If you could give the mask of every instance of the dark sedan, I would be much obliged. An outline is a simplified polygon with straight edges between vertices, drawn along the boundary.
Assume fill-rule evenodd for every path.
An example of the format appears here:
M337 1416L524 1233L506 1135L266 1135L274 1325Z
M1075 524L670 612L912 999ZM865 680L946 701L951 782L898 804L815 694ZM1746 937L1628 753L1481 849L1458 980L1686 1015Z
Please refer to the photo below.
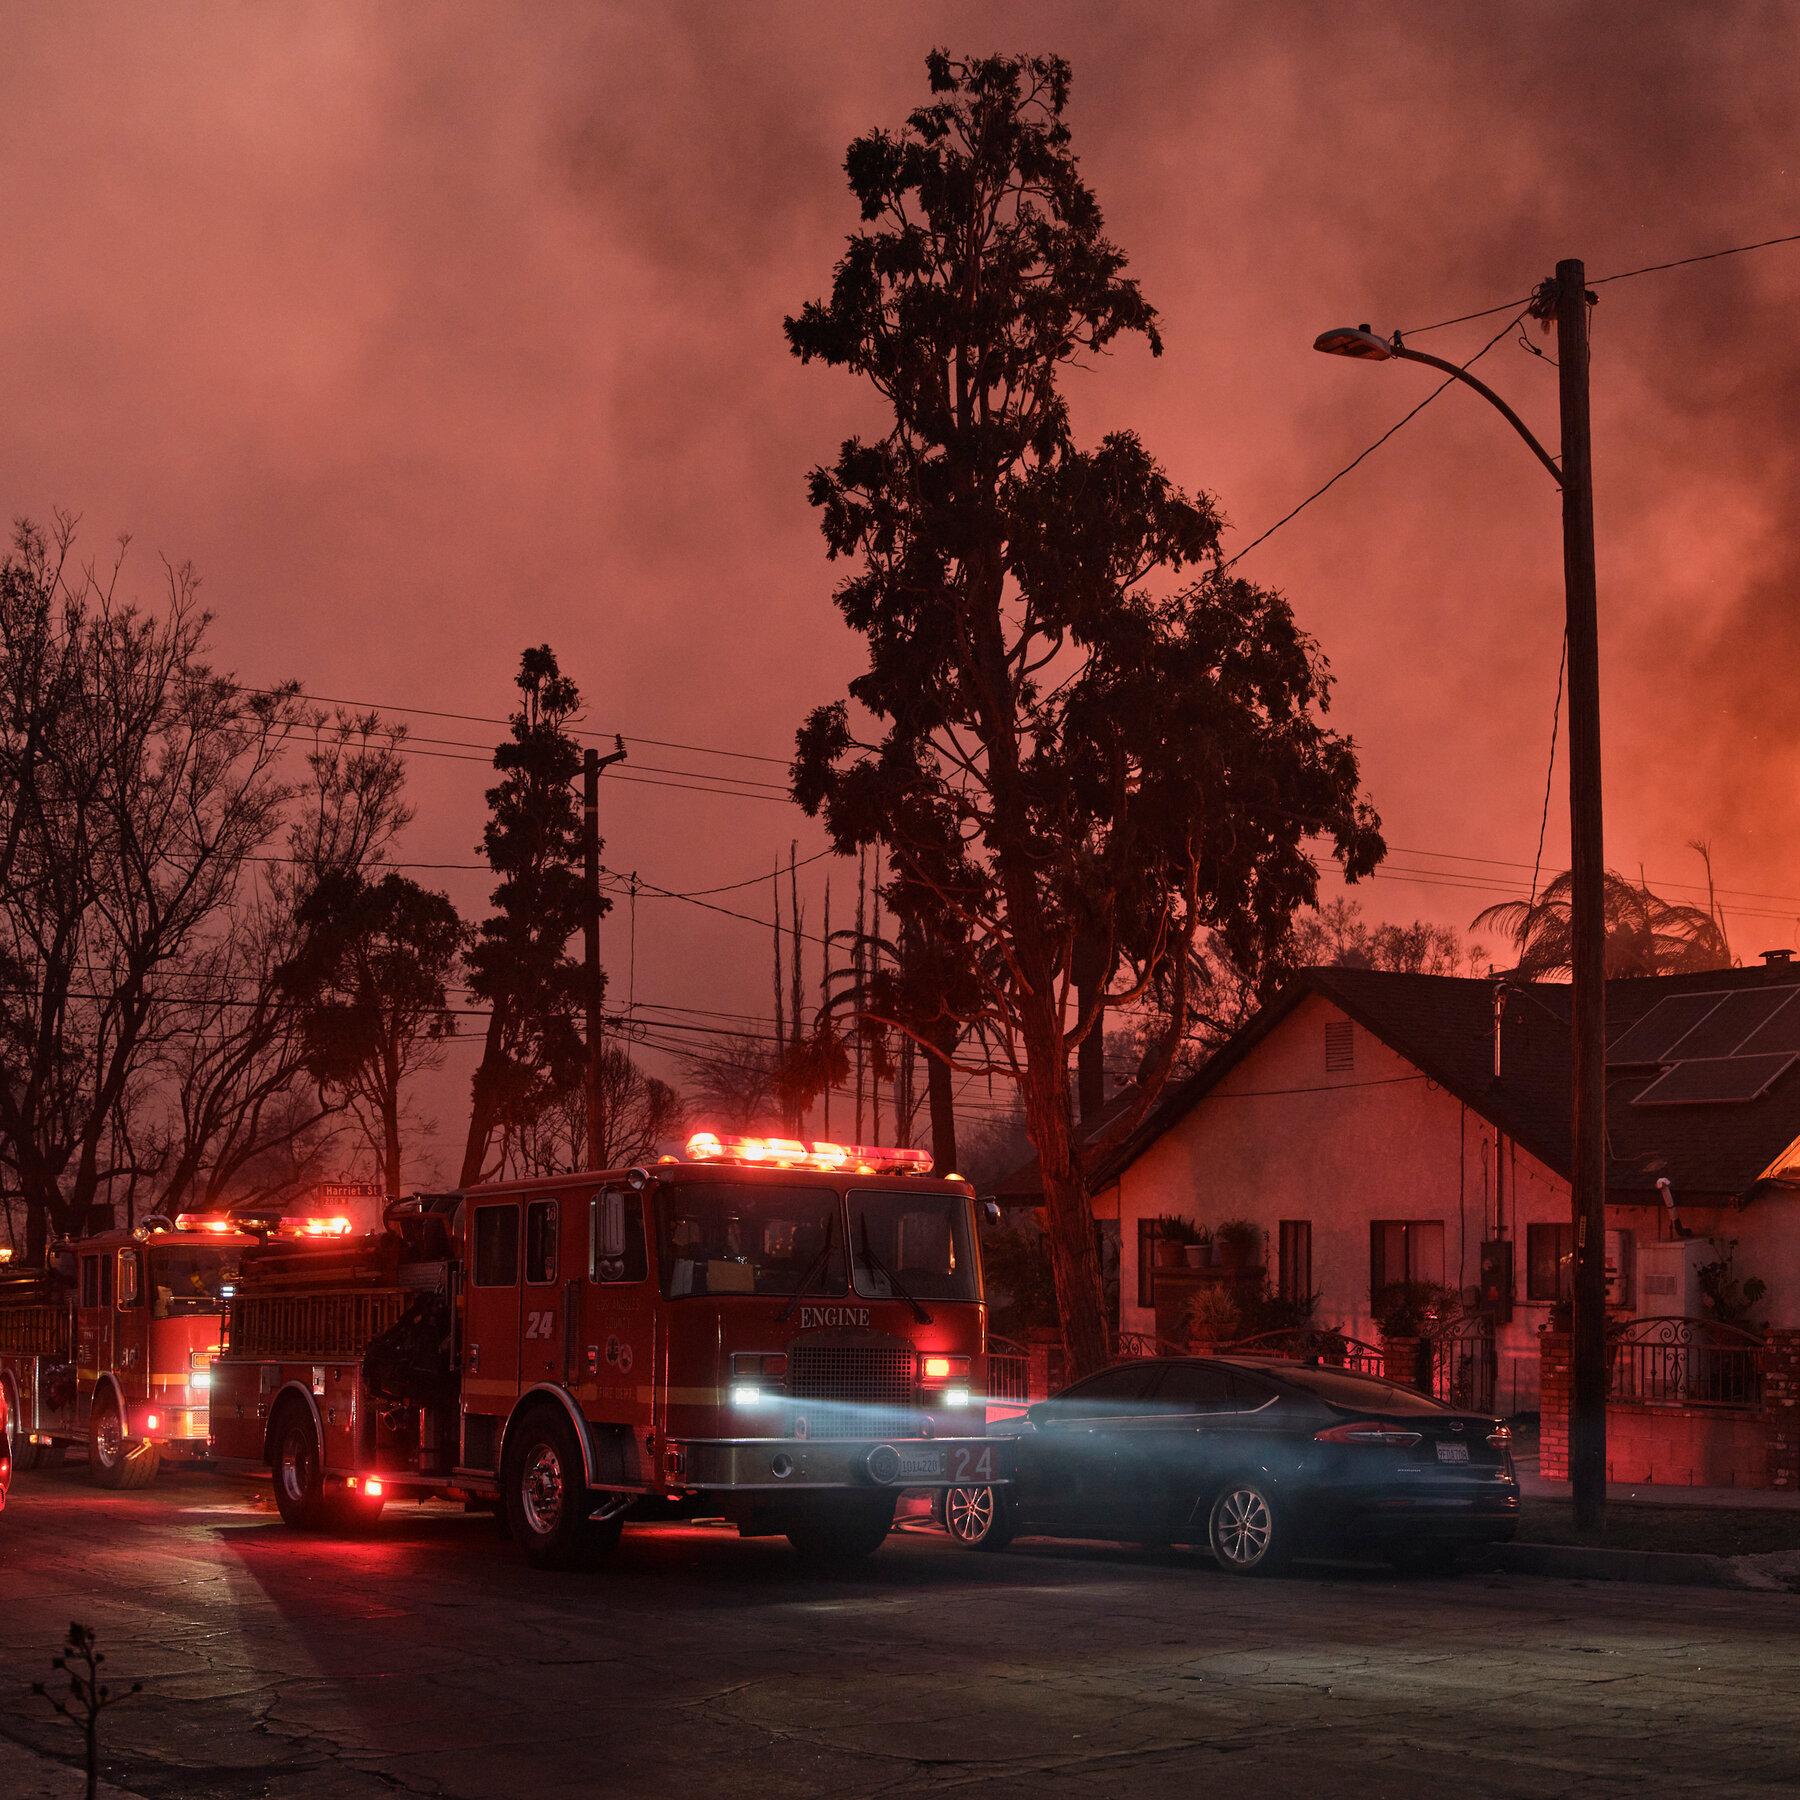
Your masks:
M1162 1544L1204 1544L1227 1570L1245 1574L1274 1572L1296 1555L1374 1554L1407 1569L1444 1569L1464 1547L1508 1539L1515 1531L1518 1497L1506 1426L1497 1418L1458 1411L1414 1390L1337 1368L1259 1359L1170 1358L1120 1364L1032 1405L1017 1423L991 1429L1015 1433L1015 1478L1010 1488L953 1489L944 1499L944 1523L952 1538L969 1548L999 1549L1021 1532Z

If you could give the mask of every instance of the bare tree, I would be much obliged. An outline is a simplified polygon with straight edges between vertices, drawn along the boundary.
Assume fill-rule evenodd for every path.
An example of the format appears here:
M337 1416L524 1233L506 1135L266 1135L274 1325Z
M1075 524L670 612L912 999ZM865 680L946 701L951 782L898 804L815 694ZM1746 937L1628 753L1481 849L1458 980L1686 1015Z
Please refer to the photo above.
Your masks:
M215 926L236 899L247 865L278 833L291 791L281 777L282 754L304 719L294 687L250 693L211 667L206 650L208 623L191 565L167 565L162 607L146 612L115 597L125 546L109 571L71 567L74 522L59 518L53 544L26 524L18 529L6 575L9 651L22 657L6 676L16 706L8 727L8 782L0 798L0 973L0 1150L24 1199L29 1255L41 1255L46 1232L78 1230L119 1186L129 1191L148 1171L130 1115L145 1099L149 1064L166 1045L173 1014L191 999Z
M646 1073L624 1050L610 1045L603 1050L600 1074L603 1130L598 1167L615 1170L643 1161L682 1129L686 1112L680 1095L667 1083ZM525 1177L577 1172L589 1167L585 1089L576 1087L527 1119L507 1137L505 1165L510 1172Z

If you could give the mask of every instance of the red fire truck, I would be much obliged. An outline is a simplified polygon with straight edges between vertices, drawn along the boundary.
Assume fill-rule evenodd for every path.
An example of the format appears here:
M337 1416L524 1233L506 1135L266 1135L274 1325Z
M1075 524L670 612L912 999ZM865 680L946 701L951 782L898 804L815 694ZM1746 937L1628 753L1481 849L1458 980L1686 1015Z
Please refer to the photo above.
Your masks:
M500 1510L527 1556L541 1566L563 1567L611 1548L625 1520L724 1515L745 1535L786 1535L803 1554L840 1559L869 1554L887 1536L899 1491L1005 1480L997 1445L985 1438L986 1323L972 1194L964 1181L932 1179L924 1152L696 1133L683 1156L628 1171L499 1184L390 1204L386 1232L321 1248L273 1240L244 1254L213 1384L213 1438L222 1463L270 1471L283 1519L305 1529L367 1522L391 1499L453 1497Z
M91 1477L103 1486L135 1489L152 1481L164 1457L208 1457L211 1361L220 1347L223 1315L241 1257L260 1240L239 1230L230 1215L184 1212L173 1219L154 1215L137 1227L52 1246L47 1269L0 1271L0 1393L6 1400L14 1468L22 1470L59 1463L69 1443L85 1443ZM272 1227L290 1238L310 1241L346 1236L354 1229L351 1215L339 1213L280 1219ZM322 1190L326 1196L367 1195L360 1186L342 1184Z
M220 1215L183 1214L173 1221L155 1218L133 1231L116 1231L52 1249L49 1268L0 1275L0 1386L7 1402L15 1467L22 1470L60 1460L68 1443L85 1441L92 1478L115 1489L144 1486L154 1477L164 1455L202 1457L208 1453L208 1390L211 1358L219 1348L224 1289L238 1257L255 1243Z

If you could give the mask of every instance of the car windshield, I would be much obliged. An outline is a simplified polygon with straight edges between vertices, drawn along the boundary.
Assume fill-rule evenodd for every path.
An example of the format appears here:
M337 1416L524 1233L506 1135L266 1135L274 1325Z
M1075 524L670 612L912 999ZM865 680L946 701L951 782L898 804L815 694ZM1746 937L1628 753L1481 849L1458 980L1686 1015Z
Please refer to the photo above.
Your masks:
M839 1198L833 1189L810 1186L777 1187L745 1182L688 1183L664 1190L657 1220L662 1291L669 1297L733 1294L843 1293L846 1283Z
M973 1249L969 1201L964 1194L890 1190L856 1190L849 1195L855 1291L862 1297L960 1300L980 1298L978 1263Z
M1428 1395L1374 1378L1326 1368L1282 1366L1278 1374L1284 1383L1299 1387L1332 1404L1343 1408L1383 1413L1434 1413L1449 1410Z
M152 1310L155 1317L223 1312L221 1288L233 1275L239 1253L236 1248L153 1248L149 1257Z

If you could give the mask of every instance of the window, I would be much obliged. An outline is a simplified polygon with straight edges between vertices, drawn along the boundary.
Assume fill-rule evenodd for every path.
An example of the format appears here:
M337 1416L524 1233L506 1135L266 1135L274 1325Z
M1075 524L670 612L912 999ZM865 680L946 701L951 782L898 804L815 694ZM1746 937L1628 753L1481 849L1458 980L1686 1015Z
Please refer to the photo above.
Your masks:
M1325 1067L1327 1072L1350 1072L1354 1071L1355 1028L1353 1022L1346 1020L1326 1021L1324 1028L1325 1050Z
M542 1200L529 1203L526 1209L525 1238L525 1278L528 1283L543 1284L554 1282L557 1272L558 1203L554 1200Z
M610 1283L639 1282L647 1277L647 1257L642 1202L639 1195L629 1190L608 1190L618 1193L622 1203L624 1230L624 1256L615 1263L609 1263L602 1257L604 1228L602 1215L606 1197L597 1195L590 1203L590 1246L589 1279Z
M117 1279L118 1306L122 1309L134 1308L141 1303L140 1270L139 1253L134 1250L123 1250L118 1252Z
M914 1299L973 1300L979 1298L978 1267L972 1244L969 1204L963 1195L857 1190L849 1195L854 1288L859 1296L881 1299L907 1295Z
M1283 1386L1302 1389L1333 1406L1360 1412L1394 1414L1439 1413L1450 1410L1431 1396L1375 1378L1338 1370L1283 1364L1278 1378Z
M474 1215L474 1233L475 1245L473 1285L477 1287L503 1287L516 1285L518 1277L519 1215L517 1205L476 1207Z
M1158 1412L1178 1414L1203 1414L1233 1412L1241 1409L1231 1372L1221 1367L1175 1364L1167 1369L1155 1395L1155 1408Z
M1311 1223L1305 1220L1281 1220L1278 1225L1278 1295L1283 1300L1304 1303L1312 1297Z
M1377 1220L1370 1223L1371 1261L1370 1294L1398 1282L1418 1282L1441 1285L1444 1277L1444 1223L1437 1220Z
M777 1187L729 1181L690 1182L660 1191L659 1245L664 1292L670 1297L731 1294L842 1295L847 1285L839 1197L833 1188L808 1185Z
M1158 1240L1157 1219L1145 1217L1137 1220L1137 1306L1152 1307L1155 1301L1154 1290L1154 1266L1155 1246Z
M1527 1224L1527 1300L1550 1302L1570 1299L1573 1293L1575 1234L1572 1223Z
M86 1255L81 1258L80 1287L80 1304L84 1307L111 1307L114 1297L114 1257L110 1255Z
M1129 1403L1145 1398L1163 1371L1159 1361L1146 1359L1117 1366L1089 1378L1055 1397L1056 1404L1072 1416L1125 1410Z

